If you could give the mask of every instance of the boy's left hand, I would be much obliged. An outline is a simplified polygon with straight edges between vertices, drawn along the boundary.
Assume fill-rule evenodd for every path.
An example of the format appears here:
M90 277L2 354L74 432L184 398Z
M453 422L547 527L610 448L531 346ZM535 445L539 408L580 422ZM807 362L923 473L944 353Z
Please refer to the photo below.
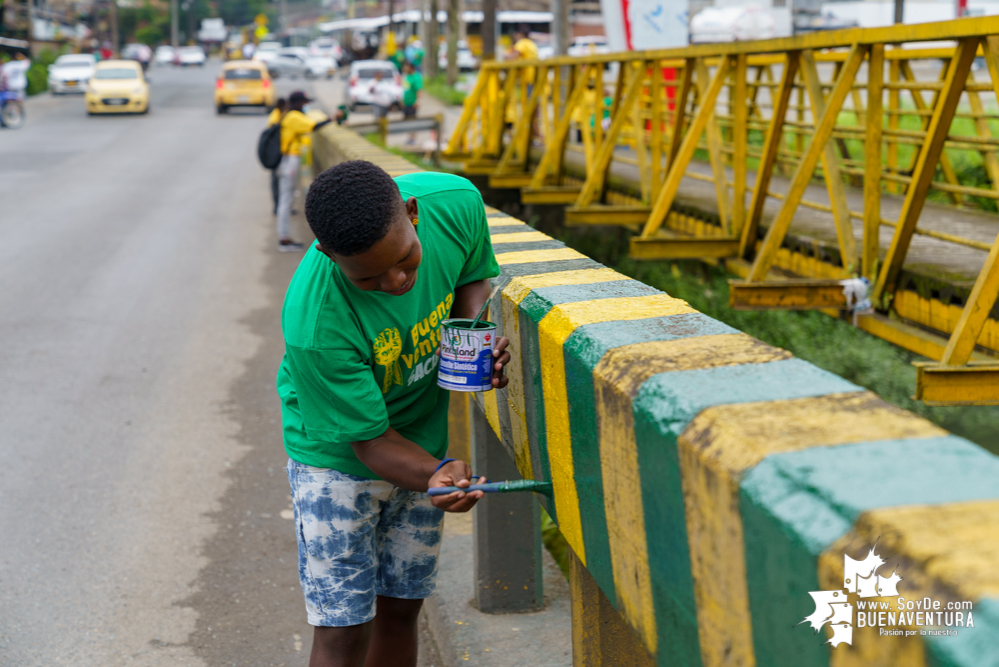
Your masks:
M508 383L509 379L504 373L504 368L510 359L510 353L505 349L509 346L510 340L506 337L497 337L495 345L493 349L494 369L492 384L494 388L504 388Z

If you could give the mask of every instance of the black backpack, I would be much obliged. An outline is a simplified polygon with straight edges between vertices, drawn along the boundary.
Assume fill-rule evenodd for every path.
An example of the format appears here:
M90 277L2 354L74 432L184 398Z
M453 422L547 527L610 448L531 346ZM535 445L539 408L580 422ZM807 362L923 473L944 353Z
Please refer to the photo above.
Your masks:
M259 160L264 167L271 170L275 169L279 166L282 157L281 148L281 121L265 129L261 134L258 143L257 151Z

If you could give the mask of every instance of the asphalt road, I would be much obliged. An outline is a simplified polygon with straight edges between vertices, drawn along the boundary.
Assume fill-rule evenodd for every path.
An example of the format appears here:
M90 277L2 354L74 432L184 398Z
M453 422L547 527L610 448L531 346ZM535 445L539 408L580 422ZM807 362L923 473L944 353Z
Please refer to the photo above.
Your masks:
M40 97L27 101L27 122L21 130L0 130L0 665L305 665L311 639L297 578L295 539L280 439L280 413L273 382L283 349L277 317L284 289L302 255L277 252L267 173L257 163L254 146L265 119L256 111L216 117L211 99L217 62L199 70L153 69L151 112L143 117L86 117L81 97ZM312 240L298 215L293 230L302 241ZM310 85L279 82L280 92Z

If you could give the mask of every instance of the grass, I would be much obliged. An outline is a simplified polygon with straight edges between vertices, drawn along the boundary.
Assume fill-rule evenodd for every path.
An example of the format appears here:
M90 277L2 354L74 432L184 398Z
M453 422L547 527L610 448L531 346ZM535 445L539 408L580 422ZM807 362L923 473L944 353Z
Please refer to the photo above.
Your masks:
M447 84L446 79L446 75L440 74L433 77L429 77L425 82L424 87L425 92L435 97L442 102L449 105L462 105L467 94Z

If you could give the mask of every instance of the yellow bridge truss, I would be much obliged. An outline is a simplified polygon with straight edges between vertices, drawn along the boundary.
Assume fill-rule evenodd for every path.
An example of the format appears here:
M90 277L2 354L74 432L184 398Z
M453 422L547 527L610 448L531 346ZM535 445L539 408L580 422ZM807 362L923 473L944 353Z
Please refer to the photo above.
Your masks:
M999 221L978 213L969 237L919 223L928 197L948 203L959 216L973 200L999 200L999 137L993 137L990 120L999 120L999 16L935 23L837 31L766 41L702 45L667 50L484 64L444 155L465 164L466 173L488 175L492 187L520 188L523 203L566 205L567 225L623 225L634 229L630 253L641 260L695 258L721 262L740 279L731 281L732 306L746 308L822 309L840 315L849 304L842 279L867 278L875 311L855 314L851 320L863 329L938 362L918 365L917 397L934 404L999 404L999 365L989 355L999 352L999 321L991 315L999 292ZM901 278L914 236L932 239L968 272L963 299L913 291ZM828 226L829 253L808 252L790 242L792 222L804 213ZM713 184L713 215L699 221L677 202L683 179ZM991 187L962 185L953 162L971 154L980 162ZM631 168L634 187L611 186L613 168ZM885 219L881 208L886 195L897 198L897 219Z

